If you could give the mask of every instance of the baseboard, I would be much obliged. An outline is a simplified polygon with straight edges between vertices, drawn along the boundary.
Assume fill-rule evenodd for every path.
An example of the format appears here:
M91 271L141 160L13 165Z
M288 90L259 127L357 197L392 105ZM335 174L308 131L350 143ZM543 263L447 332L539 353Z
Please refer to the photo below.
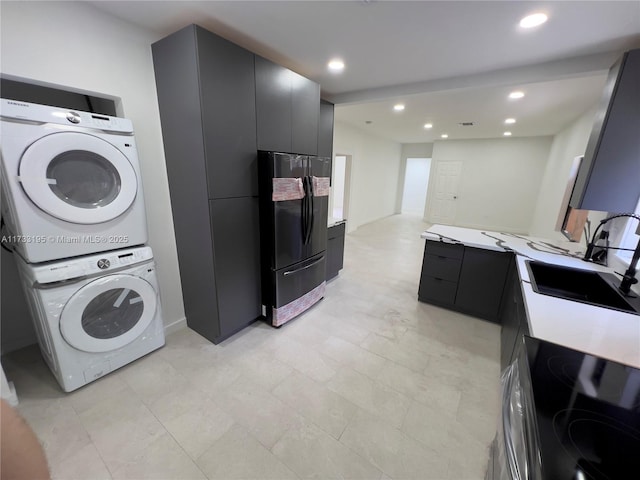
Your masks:
M165 325L164 324L164 328L165 336L166 336L181 330L187 327L186 317L183 317L177 320L176 320L169 324Z

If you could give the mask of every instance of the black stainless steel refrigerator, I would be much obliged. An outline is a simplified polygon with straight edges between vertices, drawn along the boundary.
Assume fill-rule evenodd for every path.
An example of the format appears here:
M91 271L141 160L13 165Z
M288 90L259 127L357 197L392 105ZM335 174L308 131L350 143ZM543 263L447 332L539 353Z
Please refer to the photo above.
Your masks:
M331 171L331 158L275 152L258 151L261 242L262 296L263 314L273 326L280 326L303 312L323 298L325 286L325 258L327 239L328 196Z

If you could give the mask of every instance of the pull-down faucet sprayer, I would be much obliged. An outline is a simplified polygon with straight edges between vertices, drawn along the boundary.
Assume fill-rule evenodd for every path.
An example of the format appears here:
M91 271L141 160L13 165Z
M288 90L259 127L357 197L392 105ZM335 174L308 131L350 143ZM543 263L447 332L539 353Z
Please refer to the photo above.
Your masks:
M640 239L636 247L628 268L622 277L622 280L618 289L626 296L633 296L630 292L632 285L638 282L635 276L636 276L638 263L640 259ZM602 220L595 231L585 253L583 260L587 261L591 261L595 244L599 230L603 225L616 218L623 217L633 218L640 221L640 215L632 213L619 213L621 214L616 214ZM611 247L602 247L605 248L617 250L623 248Z

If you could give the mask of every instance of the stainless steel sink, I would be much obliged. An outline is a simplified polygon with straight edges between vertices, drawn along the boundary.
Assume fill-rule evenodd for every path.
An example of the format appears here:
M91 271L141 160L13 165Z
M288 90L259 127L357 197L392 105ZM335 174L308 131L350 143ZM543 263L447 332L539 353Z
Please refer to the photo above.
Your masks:
M590 271L576 268L561 266L535 261L526 261L533 290L538 293L546 295L640 315L640 299L623 296L616 286L621 282L614 274Z

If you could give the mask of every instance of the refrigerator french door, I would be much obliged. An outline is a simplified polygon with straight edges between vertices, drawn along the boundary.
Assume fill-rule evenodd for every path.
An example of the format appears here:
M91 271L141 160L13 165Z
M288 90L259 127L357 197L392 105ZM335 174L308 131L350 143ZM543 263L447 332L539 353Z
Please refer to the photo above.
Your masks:
M260 203L263 315L275 326L280 326L298 315L324 297L329 182L331 171L331 159L305 155L260 151L258 157Z

